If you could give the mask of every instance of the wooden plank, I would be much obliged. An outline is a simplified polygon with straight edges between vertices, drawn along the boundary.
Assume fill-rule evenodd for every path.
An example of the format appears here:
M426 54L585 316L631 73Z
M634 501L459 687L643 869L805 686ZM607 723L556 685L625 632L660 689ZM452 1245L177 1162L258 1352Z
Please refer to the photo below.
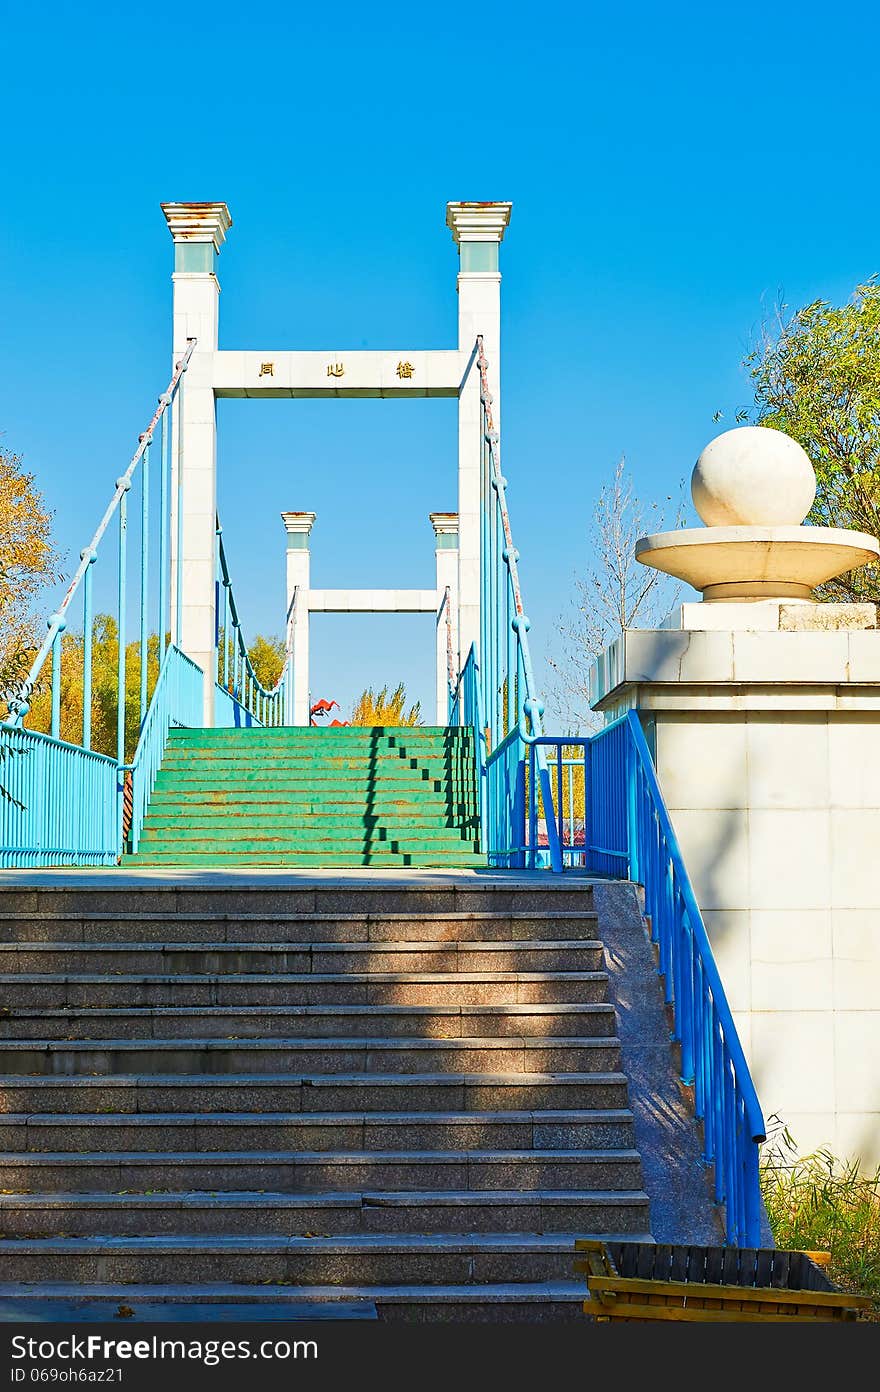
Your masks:
M704 1278L707 1284L717 1284L722 1280L723 1268L723 1248L706 1248L706 1255L704 1273Z
M741 1248L739 1252L739 1258L740 1276L738 1284L744 1287L754 1286L756 1284L755 1275L757 1256L757 1249Z
M677 1244L673 1249L672 1259L670 1264L669 1279L673 1281L684 1281L687 1276L687 1263L688 1249Z
M669 1244L657 1244L655 1251L654 1269L652 1275L655 1280L668 1281L671 1276L671 1266L673 1247Z
M656 1252L653 1245L645 1244L639 1244L635 1256L635 1270L631 1274L638 1278L647 1279L654 1277L654 1267Z
M739 1250L735 1247L726 1247L724 1251L721 1280L727 1286L738 1286L740 1282L740 1271Z
M759 1249L756 1255L755 1276L755 1287L766 1288L771 1287L771 1276L775 1252L771 1249Z
M790 1278L791 1261L789 1253L784 1250L777 1250L774 1255L771 1277L771 1284L774 1288L789 1289L791 1285Z
M842 1292L810 1292L737 1286L733 1291L722 1285L693 1285L688 1282L658 1282L618 1277L590 1277L590 1290L617 1290L622 1294L659 1294L703 1299L714 1298L724 1300L730 1298L750 1303L768 1302L772 1305L796 1304L808 1298L810 1303L817 1307L870 1309L873 1303L869 1297L852 1295Z
M698 1309L691 1306L682 1307L641 1304L624 1306L626 1312L625 1319L634 1321L709 1322L723 1323L744 1322L765 1322L784 1323L817 1322L817 1316L798 1314L789 1315L776 1311L772 1313L758 1313L751 1308L747 1311L720 1309ZM616 1322L616 1315L610 1315L611 1322Z

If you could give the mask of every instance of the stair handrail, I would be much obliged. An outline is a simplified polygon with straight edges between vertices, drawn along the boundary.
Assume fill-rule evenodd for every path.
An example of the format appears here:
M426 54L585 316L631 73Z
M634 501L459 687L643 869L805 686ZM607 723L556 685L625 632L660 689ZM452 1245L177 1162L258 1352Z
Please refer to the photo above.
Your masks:
M631 710L588 739L590 782L587 792L587 869L609 870L608 857L619 860L614 874L625 868L631 880L645 888L645 913L658 954L658 970L664 978L666 1003L673 1008L674 1038L680 1043L682 1080L694 1087L695 1116L704 1122L704 1159L714 1163L715 1200L725 1205L727 1243L758 1247L762 1240L762 1205L759 1177L759 1144L767 1137L763 1113L678 840L660 786L638 713Z
M454 654L451 603L451 587L447 584L444 589L443 595L437 613L437 626L444 619L445 625L446 671L447 681L448 703L454 702L456 690L456 680Z
M528 634L531 624L524 611L518 565L519 553L513 544L511 526L506 494L508 480L501 474L500 459L500 435L495 426L493 414L493 397L488 384L488 362L485 356L482 335L477 335L477 362L480 378L480 399L483 415L483 435L486 442L490 476L489 482L496 496L504 539L502 558L506 567L513 596L514 613L510 621L521 657L526 695L520 704L518 720L522 740L527 744L544 733L542 719L546 708L538 693L533 671ZM527 717L531 730L526 724Z
M528 636L531 624L524 610L518 563L519 553L513 543L507 496L507 481L501 472L500 439L494 416L483 336L477 335L475 353L479 376L482 454L480 564L481 588L479 670L481 686L481 718L487 725L486 775L483 818L486 835L484 847L499 863L514 866L525 864L524 833L520 828L528 795L535 805L539 792L544 811L552 870L562 871L562 858L553 810L552 787L544 747L538 743L535 756L537 786L525 789L525 750L542 738L545 706L537 690Z
M80 562L58 606L47 621L47 632L17 693L9 699L9 714L2 724L14 728L20 727L30 708L29 701L48 657L52 653L51 700L51 736L59 739L62 642L70 606L82 584L84 597L84 641L83 748L90 749L91 721L91 667L92 633L91 578L100 544L114 515L120 516L120 559L118 571L119 629L118 691L125 693L125 600L126 596L125 551L127 520L126 499L139 464L144 460L140 587L141 591L141 723L146 716L147 652L146 636L149 501L147 469L155 431L161 423L162 476L161 481L159 620L160 652L164 653L168 598L165 569L170 513L167 482L169 446L168 411L181 386L198 339L190 337L182 357L176 362L166 390L158 397L158 404L123 474L117 479L115 489L89 545L80 552ZM117 758L121 766L124 758L124 700L119 701ZM178 584L177 627L180 622L179 588ZM178 527L181 518L178 499Z
M215 619L218 656L217 684L262 725L276 726L289 723L286 699L288 687L292 687L293 631L295 620L296 588L287 613L285 640L285 657L279 677L272 687L264 687L254 669L244 636L228 564L223 538L223 530L218 516L216 520L217 564Z
M164 754L169 730L181 726L195 727L201 722L204 676L201 668L174 645L169 645L164 655L146 718L141 731L131 764L131 809L127 840L132 854L137 851L150 797L153 791Z

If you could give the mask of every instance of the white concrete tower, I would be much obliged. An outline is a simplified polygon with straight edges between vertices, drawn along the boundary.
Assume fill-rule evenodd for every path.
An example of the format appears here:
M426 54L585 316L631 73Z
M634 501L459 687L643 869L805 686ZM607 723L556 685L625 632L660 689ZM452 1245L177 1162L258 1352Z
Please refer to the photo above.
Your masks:
M448 660L448 642L451 635L452 653L455 675L460 669L458 639L458 569L459 519L457 513L434 512L430 516L435 535L435 552L438 620L436 639L436 685L437 725L446 726L448 718L448 693L449 683ZM444 602L447 587L449 591L448 609Z
M458 281L459 309L459 349L469 354L473 350L478 333L482 334L489 367L489 383L493 396L495 425L500 431L500 294L499 247L510 218L511 202L455 202L447 204L447 223L461 254ZM459 644L462 662L466 660L471 644L478 641L480 625L480 430L479 375L474 363L459 396Z
M223 202L167 203L161 205L175 244L173 283L173 352L175 361L184 353L188 338L196 337L197 345L182 383L182 430L180 435L182 460L182 544L185 563L179 645L201 667L205 675L204 725L212 726L216 667L215 589L216 462L216 416L213 383L213 356L218 346L219 285L216 274L216 260L232 220ZM172 597L175 593L177 537L176 506L177 493L176 450L172 450L172 495L174 510L171 529Z
M281 516L287 536L286 565L286 610L290 612L291 602L296 591L293 634L293 723L298 726L308 726L310 717L309 656L310 572L310 534L317 515L313 512L283 512Z

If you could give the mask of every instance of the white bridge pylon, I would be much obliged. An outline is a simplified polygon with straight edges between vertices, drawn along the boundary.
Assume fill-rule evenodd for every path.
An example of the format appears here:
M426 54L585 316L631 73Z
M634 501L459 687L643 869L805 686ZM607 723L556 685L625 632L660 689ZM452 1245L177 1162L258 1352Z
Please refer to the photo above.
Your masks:
M219 284L216 264L232 219L225 203L168 203L161 205L175 244L173 283L173 356L179 359L189 338L197 339L178 406L178 447L171 496L175 501L180 470L180 558L177 553L178 522L172 516L172 596L177 566L182 561L181 646L205 673L204 724L213 726L214 678L217 668L215 599L216 439L216 400L221 397L312 398L356 397L371 398L442 397L458 399L458 513L434 514L437 591L431 593L430 610L440 614L449 588L456 674L480 630L480 526L482 486L479 377L474 346L480 334L491 369L495 426L500 429L500 291L499 248L512 211L510 202L448 203L446 221L459 251L458 292L458 347L443 350L397 349L364 352L343 349L239 351L219 348ZM394 609L394 603L413 604L415 594L426 598L428 591L311 591L309 583L309 537L314 514L286 512L288 605L295 586L298 590L294 636L294 720L308 724L308 615L317 609L312 597L361 595L359 607L334 612L430 612L426 607ZM437 719L445 725L448 659L445 612L437 623Z

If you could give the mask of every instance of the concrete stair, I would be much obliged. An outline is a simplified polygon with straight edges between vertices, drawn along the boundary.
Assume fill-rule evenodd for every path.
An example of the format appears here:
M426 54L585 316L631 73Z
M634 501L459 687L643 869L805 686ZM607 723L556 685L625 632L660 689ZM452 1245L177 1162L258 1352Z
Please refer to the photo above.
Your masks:
M414 727L393 729L352 727L336 729L172 729L133 863L140 865L202 866L240 864L291 866L473 866L481 864L473 734L465 728Z
M583 1283L572 1275L575 1236L647 1236L651 1224L599 917L587 882L450 877L428 888L417 877L382 880L182 885L146 878L114 888L0 888L0 1311L40 1309L98 1312L114 1299L155 1311L185 1307L248 1312L262 1304L356 1312L374 1304L381 1319L551 1320L581 1318Z

